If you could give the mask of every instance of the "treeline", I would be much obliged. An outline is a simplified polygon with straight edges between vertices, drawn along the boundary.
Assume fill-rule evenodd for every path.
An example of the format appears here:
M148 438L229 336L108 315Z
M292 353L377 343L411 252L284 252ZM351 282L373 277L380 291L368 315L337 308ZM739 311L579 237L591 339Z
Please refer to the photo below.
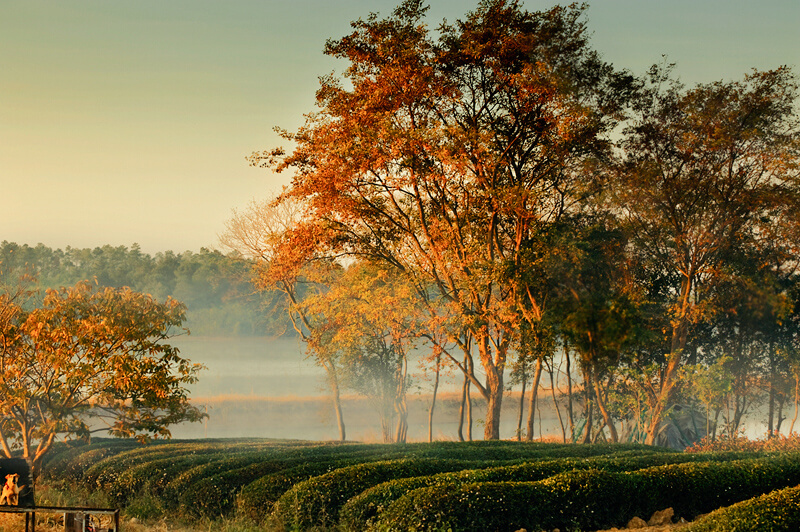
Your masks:
M226 237L231 246L254 259L261 289L283 293L299 333L330 378L334 400L341 386L357 387L376 397L386 415L399 419L394 432L385 426L385 439L404 440L408 350L414 347L429 351L431 369L450 367L464 375L465 388L485 398L484 439L498 439L504 393L513 385L529 391L526 437L534 437L536 393L562 391L566 398L557 412L565 440L586 442L599 439L659 442L673 426L680 441L743 430L748 414L764 424L770 436L795 426L800 388L800 290L798 266L800 227L800 122L797 112L798 81L787 67L752 72L741 79L683 87L667 64L655 65L641 77L607 63L590 47L583 6L558 7L528 13L516 1L486 0L460 21L429 31L423 1L405 0L389 17L357 20L350 35L328 41L324 52L349 63L342 76L322 77L315 111L296 133L282 132L292 151L279 148L253 154L251 164L291 174L291 183L276 200L235 216ZM337 406L342 440L345 426Z
M185 325L194 335L213 336L265 335L280 334L286 330L285 315L275 304L281 304L268 294L257 292L252 284L250 263L242 258L203 248L197 253L190 252L176 253L169 251L152 256L142 252L136 244L131 247L106 245L92 249L84 248L53 249L41 244L34 247L3 241L0 245L0 283L13 284L21 274L31 274L40 289L74 286L78 281L89 280L103 287L129 287L138 292L149 293L162 302L169 296L187 305L187 321Z

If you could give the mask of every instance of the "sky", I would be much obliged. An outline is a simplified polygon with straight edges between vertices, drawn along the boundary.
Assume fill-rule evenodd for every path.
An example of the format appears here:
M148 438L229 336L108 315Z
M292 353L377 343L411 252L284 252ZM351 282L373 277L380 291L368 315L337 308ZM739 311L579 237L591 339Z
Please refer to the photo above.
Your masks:
M219 237L234 209L244 209L253 200L263 200L288 183L291 176L250 167L245 158L251 153L283 144L272 128L298 129L305 113L313 111L318 77L343 68L344 64L321 54L326 39L347 35L350 21L375 13L389 15L399 0L0 0L0 240L55 248L139 245L145 253L197 251L202 247L219 248ZM765 70L788 64L800 75L800 0L595 0L586 12L592 46L614 65L640 74L663 57L677 64L675 72L685 84L739 79L753 68ZM475 7L478 0L430 0L429 25L435 28L443 18L453 21ZM521 4L530 11L549 9L554 3L526 0Z

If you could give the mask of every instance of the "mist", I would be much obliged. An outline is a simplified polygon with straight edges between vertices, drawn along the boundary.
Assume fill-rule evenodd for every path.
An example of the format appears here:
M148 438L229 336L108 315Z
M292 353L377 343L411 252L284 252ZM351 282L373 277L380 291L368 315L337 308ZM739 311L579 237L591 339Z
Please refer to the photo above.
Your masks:
M338 440L338 431L324 371L304 354L304 344L295 338L243 337L207 337L191 335L174 337L169 341L181 350L181 355L208 368L201 372L199 381L189 388L192 402L209 414L203 423L184 423L171 428L172 436L179 439L206 438L253 437L312 440ZM382 441L380 417L368 398L345 392L342 400L348 440L372 442ZM439 440L456 440L462 376L442 373L433 422L433 438ZM412 383L408 398L409 420L409 441L428 441L428 414L433 383L422 372L418 355L410 364ZM561 439L561 435L551 402L540 390L539 405L542 417L536 429L538 435L541 428L546 437ZM517 391L506 393L501 431L503 438L515 438L519 396ZM483 434L482 418L486 407L484 400L472 391L473 439L481 439Z

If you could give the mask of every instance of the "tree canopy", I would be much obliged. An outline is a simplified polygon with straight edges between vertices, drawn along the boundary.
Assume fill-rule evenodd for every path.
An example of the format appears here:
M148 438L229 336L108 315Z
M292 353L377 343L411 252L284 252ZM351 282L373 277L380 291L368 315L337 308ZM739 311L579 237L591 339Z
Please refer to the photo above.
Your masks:
M429 330L421 335L462 372L487 401L484 438L497 438L506 371L523 372L547 367L556 393L555 365L566 360L569 422L574 438L571 358L576 355L583 380L584 439L606 433L617 440L616 422L653 444L662 430L664 418L678 402L692 402L689 366L700 363L713 367L719 357L754 360L741 345L720 342L729 333L767 356L773 372L798 353L797 317L788 310L796 292L800 145L796 109L797 82L788 68L753 72L739 81L724 81L687 88L672 80L670 68L658 65L641 78L607 64L590 46L584 6L574 5L530 13L511 0L484 0L461 20L430 30L425 22L427 8L421 0L405 0L385 19L374 14L354 22L351 34L327 42L324 53L347 61L343 74L322 77L316 107L297 132L281 132L294 146L290 153L280 148L251 155L252 164L292 173L292 182L272 208L290 202L301 209L290 228L275 235L272 255L261 259L274 271L298 271L299 265L360 261L382 264L414 289ZM762 315L757 335L734 317ZM743 294L772 304L741 306ZM596 424L591 415L596 407L602 416Z
M205 249L195 252L176 253L169 251L152 256L142 252L135 244L131 247L106 245L92 249L80 248L53 249L43 245L31 246L3 241L0 245L0 282L13 283L18 274L35 274L38 286L44 289L71 286L81 281L91 280L100 286L118 288L129 287L135 291L152 294L159 301L171 296L187 305L185 325L197 336L239 336L280 335L291 329L286 319L280 302L268 294L258 293L252 280L251 264L242 257ZM44 295L43 289L37 298Z
M178 330L185 316L185 307L173 299L160 304L151 296L127 289L97 288L86 281L73 287L47 291L40 305L30 308L25 304L25 288L0 293L0 441L4 454L10 458L17 448L36 470L58 435L84 437L93 432L103 430L117 436L145 439L169 436L168 426L179 422L200 420L203 414L189 404L186 386L194 382L201 367L179 356L178 350L166 342Z
M294 169L293 184L284 197L301 199L307 209L306 224L294 233L315 244L315 253L351 253L386 262L404 272L420 292L434 290L442 306L459 316L460 326L477 348L485 380L473 376L474 384L489 403L484 436L497 439L505 368L521 320L535 315L542 305L539 292L524 284L515 272L524 269L533 235L575 209L593 186L585 177L593 159L608 147L601 134L614 124L615 116L631 87L633 78L610 67L589 47L581 7L558 7L542 12L525 12L515 3L500 1L484 2L463 21L441 27L434 36L423 23L426 7L418 0L402 2L390 17L380 20L375 16L354 22L351 35L327 42L326 53L349 61L344 84L332 76L324 78L316 99L320 109L296 135L286 134L298 147L285 158L280 151L254 155L254 163L275 163L276 170ZM461 331L453 331L450 339L466 348Z

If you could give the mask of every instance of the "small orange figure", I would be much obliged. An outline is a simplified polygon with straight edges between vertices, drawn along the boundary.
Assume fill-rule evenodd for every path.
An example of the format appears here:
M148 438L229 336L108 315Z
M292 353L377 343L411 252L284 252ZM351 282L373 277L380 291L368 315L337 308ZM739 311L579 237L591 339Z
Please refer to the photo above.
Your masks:
M25 486L18 486L17 482L20 474L12 474L6 475L6 482L3 487L2 491L2 495L0 495L0 505L11 505L15 506L18 505L19 493Z

